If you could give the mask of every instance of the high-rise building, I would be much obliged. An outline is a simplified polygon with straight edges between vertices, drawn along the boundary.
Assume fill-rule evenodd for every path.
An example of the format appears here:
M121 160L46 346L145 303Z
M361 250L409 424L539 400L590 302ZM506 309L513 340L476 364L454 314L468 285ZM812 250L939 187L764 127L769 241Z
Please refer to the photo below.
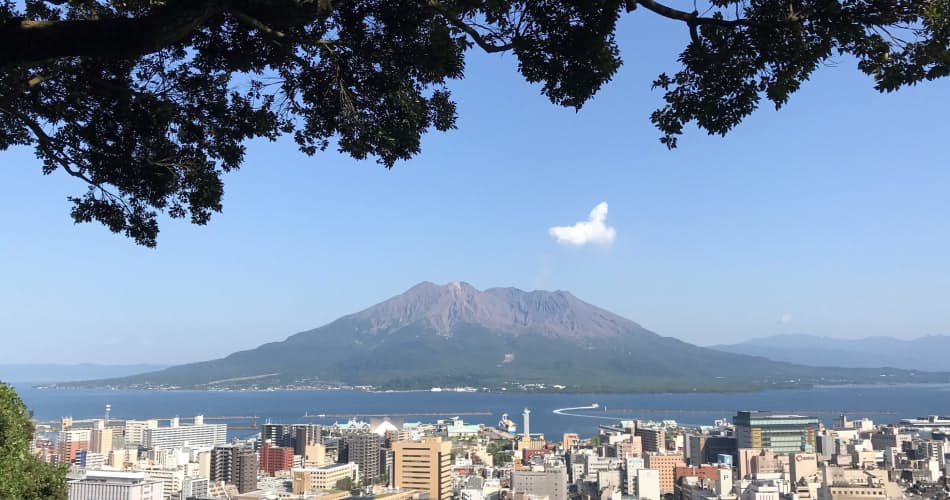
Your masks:
M79 430L67 430L59 433L58 450L58 457L59 463L73 463L81 450L90 451L91 430L86 429Z
M288 424L282 424L266 423L261 426L260 444L269 441L276 447L287 447L292 446L291 441L291 426Z
M292 424L292 433L293 437L291 445L294 449L294 454L299 455L305 455L307 445L322 444L322 437L321 426L316 424Z
M358 433L344 436L339 440L338 463L355 463L359 465L360 483L364 485L375 484L381 474L380 462L381 437L374 433Z
M675 483L674 478L675 468L686 466L682 455L672 454L667 454L647 453L645 457L645 468L657 470L659 475L659 483L661 493L669 493L673 492Z
M641 437L641 444L643 452L660 452L665 450L665 433L662 429L650 427L643 427L638 425L635 431L635 435Z
M293 467L294 451L292 448L284 447L276 447L272 445L270 440L266 440L259 451L259 466L261 470L273 477L277 471L289 470Z
M124 438L124 442L126 446L133 446L142 445L144 441L144 434L147 429L158 429L158 421L153 419L141 421L129 420L125 421Z
M107 455L112 451L113 445L113 429L106 427L104 421L98 421L91 432L90 441L90 451L101 454Z
M235 485L241 494L256 489L257 485L258 457L252 448L238 445L222 445L212 448L210 467L210 481L215 482L221 481Z
M416 489L428 492L430 500L450 500L452 496L451 479L451 442L445 441L438 437L427 437L419 441L398 441L392 443L394 458L394 471L393 486L399 488Z
M83 479L68 481L68 500L163 500L164 494L162 481L147 480L144 473L133 473L109 471L88 471Z
M227 424L205 424L197 419L194 425L173 425L169 427L147 428L143 431L143 438L142 445L146 448L156 449L163 448L181 448L186 446L197 447L211 447L225 444L227 440Z
M757 411L741 411L733 418L737 441L737 448L767 448L777 453L790 453L814 450L819 421L816 417Z
M293 448L296 455L304 455L306 445L312 444L322 443L321 428L319 424L283 424L267 423L262 426L261 431L260 443L270 440L273 446L278 447L282 447Z
M392 448L380 448L380 485L384 486L388 486L392 485L393 475L393 470L394 460Z

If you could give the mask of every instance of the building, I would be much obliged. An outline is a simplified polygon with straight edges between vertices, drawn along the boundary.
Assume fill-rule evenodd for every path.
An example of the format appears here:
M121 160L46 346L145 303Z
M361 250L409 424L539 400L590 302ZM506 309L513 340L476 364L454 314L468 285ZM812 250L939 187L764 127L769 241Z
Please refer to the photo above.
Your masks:
M685 463L682 455L674 454L669 454L647 453L644 462L645 468L652 469L658 471L659 477L659 481L661 493L673 493L675 484L674 475L676 467L684 467Z
M195 423L191 425L179 425L177 419L173 419L172 425L168 427L146 428L143 432L142 445L146 448L156 449L161 448L179 448L187 446L196 447L211 447L225 444L227 440L227 424L205 424L200 416L195 418Z
M639 436L641 439L641 445L643 452L652 452L657 453L665 450L665 433L662 429L650 427L643 427L638 425L635 431L635 436Z
M738 460L738 451L736 438L734 436L712 435L691 435L687 436L684 445L684 449L688 465L693 466L718 462L719 455L728 455L732 456L734 462Z
M514 470L511 475L511 490L514 495L521 494L533 497L546 497L550 500L568 500L568 477L566 468L562 466L545 466L541 471L530 470Z
M616 456L620 458L624 458L634 456L640 456L643 454L642 439L640 436L629 436L629 440L621 442L615 444Z
M739 411L733 420L735 429L738 448L768 448L780 454L814 450L819 421L816 417L782 414L758 411Z
M141 421L133 420L128 420L125 422L124 435L124 442L126 446L141 446L144 442L144 434L147 429L158 429L158 421L154 419Z
M87 429L83 430L67 430L59 433L58 450L58 457L59 463L72 463L76 461L80 451L86 451L90 450L91 431Z
M164 497L165 500L175 499L177 500L179 492L181 492L183 483L185 478L185 473L183 469L179 468L170 469L162 468L149 468L142 471L148 480L161 482L163 487Z
M304 467L310 468L315 467L321 467L327 464L327 450L325 445L321 443L314 443L306 446L303 454L302 454L304 461Z
M659 471L651 469L639 469L635 471L631 494L640 500L662 500L660 488L660 480Z
M189 477L186 476L182 484L181 495L184 498L199 498L209 496L209 481L207 478Z
M245 493L256 489L258 465L257 455L252 448L234 445L222 445L212 448L210 464L210 481L215 482L223 482L234 484L240 493Z
M296 468L291 470L292 486L293 495L299 495L326 490L337 489L337 485L342 481L348 481L351 485L356 483L359 475L358 465L354 463L347 463L343 464L333 464L320 467Z
M564 433L562 437L562 451L565 453L569 452L572 448L578 445L580 441L579 435L575 433Z
M270 476L274 476L276 472L280 471L289 470L294 466L294 448L280 447L273 446L270 440L266 440L258 453L258 460L260 469Z
M415 489L428 492L430 500L450 500L452 496L451 479L451 442L445 441L438 437L427 437L419 441L398 441L392 443L394 462L393 471L394 475L392 483L395 488Z
M823 478L822 485L818 490L817 500L851 500L897 498L904 498L900 488L896 483L889 481L886 471L874 471L846 468L830 467L824 466L821 472Z
M320 425L316 424L293 424L290 429L293 436L291 445L294 449L294 454L304 456L306 453L307 446L319 444L322 444L322 430Z
M871 434L870 437L873 449L881 451L890 448L902 449L905 443L910 443L912 440L912 435L908 434L900 434L898 427L887 427Z
M269 422L261 425L260 444L269 441L276 447L292 447L291 432L291 426L288 424L274 424Z
M94 429L90 432L90 452L107 455L113 450L113 429L105 426L105 422L101 420L96 422Z
M680 478L685 476L690 477L695 477L710 482L718 480L721 468L717 466L705 464L697 467L688 466L684 467L676 467L674 470L674 483L678 483Z
M819 461L817 453L802 452L789 455L790 473L790 480L795 483L810 478L818 473L818 463Z
M108 471L90 471L81 479L68 482L68 500L163 500L164 494L162 482L147 480L144 473L132 473Z
M355 463L359 465L359 482L364 485L376 484L381 473L380 464L380 453L382 438L376 433L357 433L344 436L339 440L338 457L338 463Z
M623 475L624 479L622 493L627 496L636 496L635 493L637 486L637 471L645 467L645 460L641 457L629 457L623 460Z
M310 444L322 443L322 437L321 426L317 424L283 424L265 423L261 428L261 434L260 443L270 440L273 446L290 448L294 448L294 454L303 456L305 453L305 447Z

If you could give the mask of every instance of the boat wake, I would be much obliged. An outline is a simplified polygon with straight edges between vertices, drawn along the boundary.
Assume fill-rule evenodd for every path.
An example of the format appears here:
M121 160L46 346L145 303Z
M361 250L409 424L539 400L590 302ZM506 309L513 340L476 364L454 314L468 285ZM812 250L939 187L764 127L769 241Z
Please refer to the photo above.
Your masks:
M617 421L621 419L613 417L575 413L571 412L583 410L592 410L600 408L599 404L595 404L588 406L555 409L552 413L563 416L567 416L598 419Z

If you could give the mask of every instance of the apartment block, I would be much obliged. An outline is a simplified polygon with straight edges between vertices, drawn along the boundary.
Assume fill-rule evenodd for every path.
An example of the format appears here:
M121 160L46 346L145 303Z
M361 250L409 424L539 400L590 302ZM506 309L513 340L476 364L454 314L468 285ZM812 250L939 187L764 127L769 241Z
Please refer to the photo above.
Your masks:
M338 463L346 463L351 462L359 465L360 483L364 485L374 484L378 479L381 473L380 462L381 437L374 433L358 433L344 436L339 440Z
M235 445L223 445L214 447L211 452L210 469L210 481L215 482L221 481L235 485L240 493L245 493L257 488L258 457L252 448Z
M195 424L191 425L178 425L174 420L172 426L167 427L147 428L143 431L142 445L146 448L156 449L163 448L179 448L187 446L196 447L211 447L225 444L227 440L227 424L205 424L196 416Z
M430 500L450 500L452 496L451 479L451 442L445 441L438 437L428 437L418 441L399 441L392 443L394 459L394 472L393 485L398 488L414 489L428 492Z
M652 469L658 471L659 477L659 481L661 493L673 493L675 484L674 477L676 467L684 467L685 463L682 455L672 454L647 453L644 460L645 468Z

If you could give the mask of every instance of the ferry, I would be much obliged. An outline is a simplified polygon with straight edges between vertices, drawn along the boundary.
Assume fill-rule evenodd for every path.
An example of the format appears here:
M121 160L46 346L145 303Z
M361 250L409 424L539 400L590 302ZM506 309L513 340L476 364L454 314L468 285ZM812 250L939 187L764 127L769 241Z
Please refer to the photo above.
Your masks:
M930 415L931 416L907 419L903 419L900 421L900 425L907 428L929 428L950 427L950 417L946 416L942 416Z
M517 430L517 426L515 422L508 417L510 416L506 413L501 415L501 419L498 424L498 429L510 433L515 433Z

